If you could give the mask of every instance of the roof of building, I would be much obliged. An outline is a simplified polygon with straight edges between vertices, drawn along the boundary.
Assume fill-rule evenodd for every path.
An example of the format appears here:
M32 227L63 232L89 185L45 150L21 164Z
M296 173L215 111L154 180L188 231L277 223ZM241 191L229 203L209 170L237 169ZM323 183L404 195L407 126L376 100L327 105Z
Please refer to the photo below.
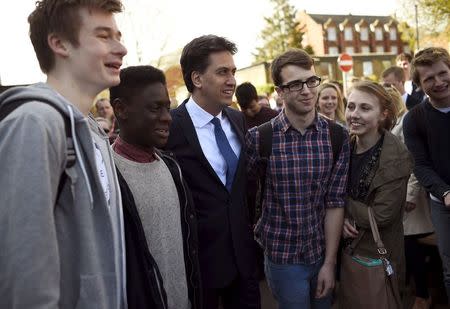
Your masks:
M324 24L330 19L332 19L335 23L339 23L338 24L343 22L347 19L351 24L355 24L359 22L363 19L368 23L371 24L377 20L382 24L390 23L389 22L394 18L390 16L375 16L353 15L352 14L346 15L335 15L313 14L308 14L314 21L320 24Z

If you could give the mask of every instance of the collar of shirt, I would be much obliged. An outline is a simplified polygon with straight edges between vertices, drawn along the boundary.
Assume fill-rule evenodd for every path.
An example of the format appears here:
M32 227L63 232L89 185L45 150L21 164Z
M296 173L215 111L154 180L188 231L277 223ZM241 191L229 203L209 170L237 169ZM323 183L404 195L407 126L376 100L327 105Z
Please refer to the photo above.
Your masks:
M186 104L186 108L191 118L195 128L201 128L210 123L210 121L215 117L206 111L195 102L191 96ZM223 120L223 115L222 110L216 117L222 122Z
M157 156L155 154L153 150L145 149L132 145L126 142L118 136L112 146L113 150L118 154L127 159L139 163L149 163L157 160Z
M402 99L405 104L406 102L408 97L408 93L406 92L402 95Z
M281 132L286 133L290 127L291 128L295 130L295 129L290 122L285 113L285 109L284 108L276 118L275 116L275 123L277 122L279 123L278 127ZM314 128L319 131L320 126L318 114L316 111L314 119L312 123L307 129Z

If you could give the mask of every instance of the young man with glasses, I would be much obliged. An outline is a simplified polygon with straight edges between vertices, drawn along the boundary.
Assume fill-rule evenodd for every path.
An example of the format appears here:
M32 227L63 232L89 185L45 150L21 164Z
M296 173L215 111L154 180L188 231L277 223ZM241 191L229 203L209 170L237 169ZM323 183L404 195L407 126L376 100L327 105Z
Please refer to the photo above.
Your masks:
M331 308L331 292L334 287L334 278L337 250L343 223L344 205L350 148L347 133L343 132L342 144L338 157L333 159L332 143L330 136L330 123L316 113L317 88L322 80L315 73L313 60L305 51L296 49L288 51L276 58L271 65L272 76L278 95L283 99L285 106L284 110L272 120L272 151L267 164L264 195L262 205L262 215L255 228L256 237L265 252L265 270L269 285L281 308ZM262 162L259 151L260 135L257 128L252 128L247 135L248 172L252 175Z

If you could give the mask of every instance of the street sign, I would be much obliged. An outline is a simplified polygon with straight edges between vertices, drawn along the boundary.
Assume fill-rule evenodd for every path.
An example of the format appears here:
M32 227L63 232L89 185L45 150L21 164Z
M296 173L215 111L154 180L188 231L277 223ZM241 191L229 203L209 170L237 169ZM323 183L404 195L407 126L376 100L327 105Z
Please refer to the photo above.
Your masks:
M351 55L344 53L343 53L339 55L338 60L338 65L340 70L344 72L348 72L352 69L353 65L353 60Z

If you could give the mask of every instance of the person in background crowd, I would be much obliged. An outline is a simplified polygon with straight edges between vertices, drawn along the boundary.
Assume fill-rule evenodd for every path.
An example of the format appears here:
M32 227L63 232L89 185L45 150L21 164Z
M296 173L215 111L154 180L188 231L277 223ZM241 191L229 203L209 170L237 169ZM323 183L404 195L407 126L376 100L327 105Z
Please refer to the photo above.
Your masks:
M422 102L416 97L412 96L406 92L404 87L405 81L404 72L402 68L394 66L388 68L382 72L382 80L385 85L391 85L397 89L401 96L403 102L408 110L412 109L413 107Z
M412 309L429 309L431 305L431 299L428 292L426 273L426 257L424 251L419 242L421 238L428 236L434 232L431 220L426 191L418 182L414 174L411 174L408 183L405 208L403 219L403 223L405 239L406 277L408 282L410 275L414 281L415 293L416 297ZM407 112L405 104L399 91L393 86L385 86L385 90L390 94L392 101L397 107L397 122L391 132L404 143L403 126L403 120Z
M405 272L404 241L402 219L406 201L407 183L413 167L413 161L405 145L389 131L396 122L397 111L390 95L381 85L368 81L361 81L354 84L349 93L347 106L345 114L348 128L351 136L351 142L352 152L351 156L348 197L343 232L344 239L356 239L360 233L364 233L353 254L371 258L378 259L379 255L371 230L367 207L372 207L381 238L389 254L388 258L392 265L398 279L399 291L403 291Z
M339 124L345 126L345 119L344 112L345 108L341 93L338 87L331 83L324 83L319 86L318 92L317 105L318 112L330 119L335 121Z
M110 140L111 145L112 144L116 138L120 130L115 117L113 109L110 103L110 100L106 98L101 98L97 100L95 104L98 116L101 117L105 118L109 120L111 124L111 128L108 135Z
M110 133L112 126L111 122L107 119L102 117L96 117L95 119L102 129L103 129L104 133L108 135Z
M127 309L125 254L122 208L116 174L107 137L89 112L95 97L103 90L120 82L119 70L127 51L121 42L121 35L113 14L123 11L120 0L43 0L36 2L36 7L28 18L30 26L29 33L41 69L47 76L47 82L25 87L14 88L3 93L0 99L2 109L23 102L0 122L0 186L2 191L0 197L0 308L38 308Z
M125 234L127 242L127 289L130 308L144 308L197 309L201 308L200 277L198 261L196 253L198 249L196 218L193 202L177 163L172 157L158 150L166 145L171 121L170 111L170 101L163 72L151 66L131 66L120 71L121 83L110 89L115 115L122 129L113 145L115 162L118 169L119 178L125 215ZM167 305L163 306L164 293L162 284L167 295ZM153 273L159 269L161 273L162 281ZM157 265L147 265L154 259Z
M412 80L411 69L411 63L414 57L409 53L405 52L400 54L396 58L396 62L397 66L403 69L405 81L404 83L404 87L407 94L412 96L418 103L422 102L425 97L424 91Z
M256 89L251 83L247 82L240 85L236 88L236 94L237 101L245 118L246 122L246 128L248 129L261 124L268 121L274 117L278 115L278 113L270 108L258 103L258 97Z
M267 108L271 108L270 104L269 99L266 95L258 95L258 101L256 102L262 106Z
M177 108L171 111L173 121L170 128L170 134L166 149L174 153L181 167L181 171L192 193L198 220L199 256L203 293L203 308L208 309L217 309L221 299L224 309L245 308L260 308L260 298L258 282L256 278L255 253L246 200L246 179L244 143L245 121L242 113L229 107L231 104L236 85L235 75L236 69L233 58L237 50L235 44L222 37L211 35L206 35L194 39L184 47L180 61L184 80L188 90L192 95Z
M105 98L101 98L97 100L95 104L98 116L101 117L108 119L111 121L113 120L114 116L114 112L109 99Z
M272 119L272 151L267 164L264 194L262 204L262 214L255 228L256 239L264 249L265 257L265 271L269 286L280 308L331 308L331 296L335 282L336 257L342 228L348 167L349 151L348 135L343 128L326 120L316 112L317 90L321 80L315 73L313 60L304 50L294 49L281 54L272 62L271 73L277 92L284 102L285 106L278 116ZM262 160L259 153L260 134L256 127L248 131L246 140L248 161L247 172L255 177ZM343 133L338 157L334 159L330 134L332 124Z
M411 75L414 82L421 87L428 97L420 104L414 108L405 116L403 129L406 143L415 160L415 166L414 173L420 183L429 194L429 200L431 208L431 216L437 238L438 246L443 265L444 281L448 298L450 304L450 160L450 55L444 48L431 47L418 52L412 62L411 67Z

